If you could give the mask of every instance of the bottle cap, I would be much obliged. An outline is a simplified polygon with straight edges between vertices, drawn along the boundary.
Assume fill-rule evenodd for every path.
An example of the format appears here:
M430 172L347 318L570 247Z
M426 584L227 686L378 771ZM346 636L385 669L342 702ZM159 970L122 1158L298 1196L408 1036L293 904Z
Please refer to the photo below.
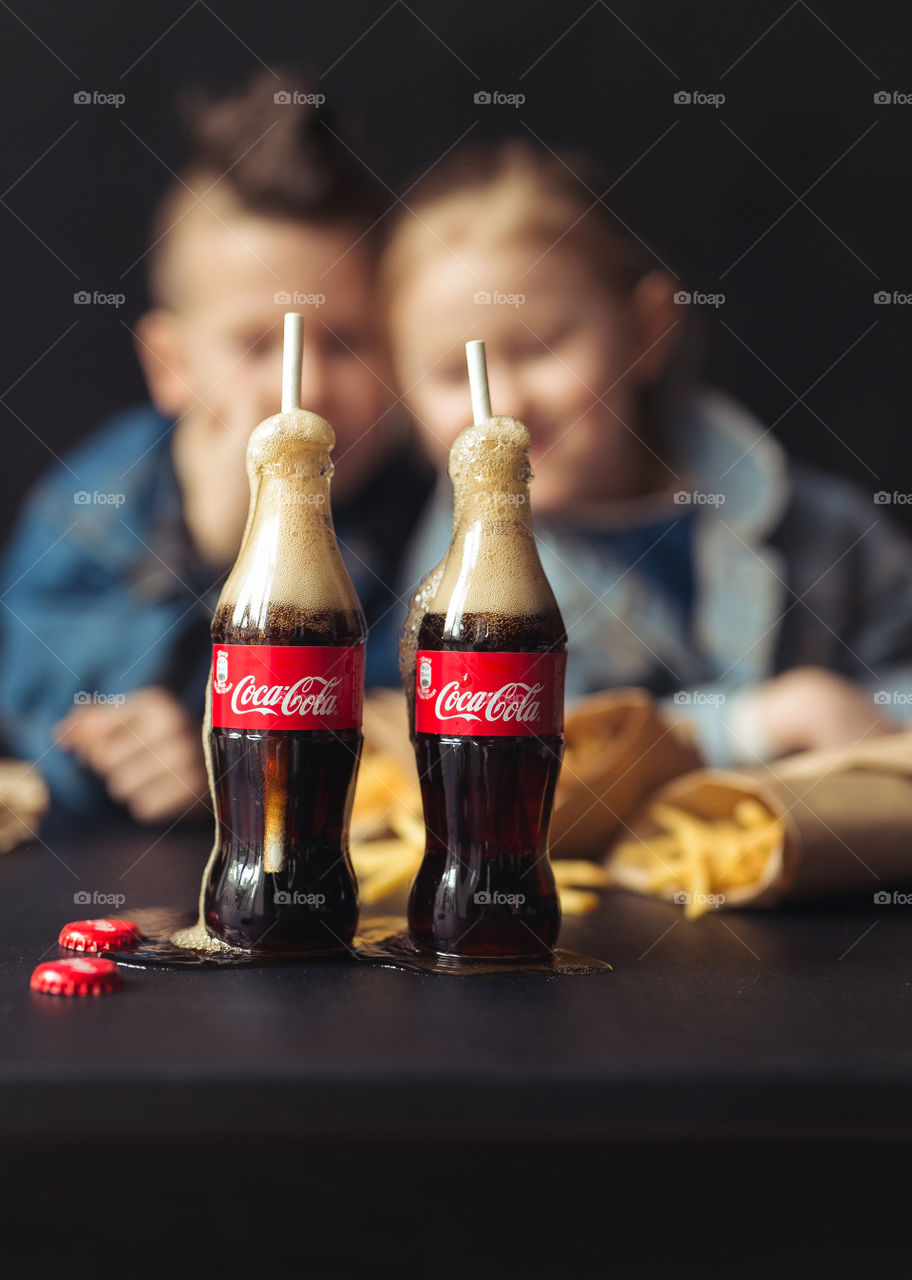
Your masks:
M136 945L139 939L139 929L132 921L120 919L94 919L71 922L64 926L58 938L59 945L72 950L98 953L113 950L118 950Z
M30 984L32 990L55 995L71 996L102 995L120 990L123 985L122 976L113 961L99 957L58 960L41 964L32 973Z

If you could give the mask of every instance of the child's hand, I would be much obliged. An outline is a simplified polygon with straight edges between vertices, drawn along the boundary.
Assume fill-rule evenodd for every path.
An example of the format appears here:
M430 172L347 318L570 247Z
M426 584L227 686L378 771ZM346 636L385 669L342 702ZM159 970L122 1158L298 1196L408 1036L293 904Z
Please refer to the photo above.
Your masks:
M154 822L180 817L198 805L207 789L200 728L171 693L156 686L131 692L120 706L109 704L88 704L76 706L54 729L55 741L76 755L103 779L112 798L125 806L137 821Z
M866 737L894 732L900 727L881 714L871 695L845 678L820 667L805 666L791 669L749 691L744 697L740 714L750 721L751 735L766 743L770 757L781 756L804 750L834 748L852 744Z

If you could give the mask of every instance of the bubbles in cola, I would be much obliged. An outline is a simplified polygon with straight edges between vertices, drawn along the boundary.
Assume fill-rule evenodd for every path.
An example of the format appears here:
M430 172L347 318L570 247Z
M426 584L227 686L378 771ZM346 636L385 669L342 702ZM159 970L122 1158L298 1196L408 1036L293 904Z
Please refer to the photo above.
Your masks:
M563 749L563 689L567 642L563 622L537 553L528 501L530 439L525 426L511 418L493 418L466 429L452 446L450 468L455 497L453 538L446 557L420 585L401 638L400 660L421 787L426 829L426 851L408 901L409 932L417 946L453 958L538 957L554 948L560 925L559 901L547 853L548 826Z
M315 414L294 410L270 417L253 431L246 454L252 501L241 550L224 587L212 623L213 654L204 736L211 793L216 814L215 840L201 889L201 920L209 934L230 945L251 950L316 955L342 950L352 941L358 917L357 886L348 851L348 827L361 743L365 620L335 539L329 505L333 433L329 424Z

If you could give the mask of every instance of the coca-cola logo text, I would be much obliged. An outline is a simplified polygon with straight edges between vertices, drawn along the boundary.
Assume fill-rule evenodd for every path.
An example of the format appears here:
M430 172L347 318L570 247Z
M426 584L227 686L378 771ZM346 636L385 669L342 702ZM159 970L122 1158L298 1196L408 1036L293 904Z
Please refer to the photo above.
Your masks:
M459 682L454 680L445 685L441 690L435 703L435 714L439 720L462 718L478 721L515 721L519 723L531 723L540 718L541 706L536 696L544 690L544 684L508 683L495 691L469 689L461 692Z
M414 706L416 732L461 736L502 737L542 736L562 733L565 653L420 650L416 655L416 696Z
M338 695L334 692L341 683L340 677L307 676L291 685L279 685L257 684L253 675L247 675L238 682L231 699L231 710L240 715L256 712L267 714L328 716L334 714L338 705Z
M232 728L246 730L332 731L356 728L361 724L364 649L360 646L235 645L229 642L214 645L211 691L212 728Z

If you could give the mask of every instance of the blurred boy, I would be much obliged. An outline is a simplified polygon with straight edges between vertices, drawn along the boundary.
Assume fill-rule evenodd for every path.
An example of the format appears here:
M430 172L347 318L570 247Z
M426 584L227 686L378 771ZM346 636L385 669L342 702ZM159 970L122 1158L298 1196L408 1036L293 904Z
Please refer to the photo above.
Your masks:
M190 119L191 157L155 211L149 258L151 308L136 324L136 347L153 404L122 413L47 475L27 502L3 569L4 614L0 706L10 744L38 761L57 801L85 812L112 798L142 821L180 817L206 790L199 728L209 656L208 626L222 579L236 556L249 504L244 452L251 429L279 408L284 310L306 312L302 404L328 418L336 433L333 506L340 545L371 625L396 602L391 590L396 556L430 483L393 421L394 399L374 310L374 234L383 206L359 163L309 106L292 100L286 76L277 102L275 77L263 74L232 99L197 106Z
M633 235L590 194L605 188L577 157L568 165L527 142L471 146L447 158L414 192L392 230L382 271L396 377L430 452L442 471L451 442L470 418L463 341L486 338L493 411L522 419L532 435L533 502L543 562L569 630L568 694L579 695L615 685L640 685L667 699L673 713L694 723L710 761L756 760L808 748L841 745L894 727L873 695L878 688L912 694L912 547L853 486L787 460L781 445L746 410L719 392L681 386L683 309L674 305L675 282ZM415 539L404 582L413 583L444 554L450 535L452 499L444 478Z

